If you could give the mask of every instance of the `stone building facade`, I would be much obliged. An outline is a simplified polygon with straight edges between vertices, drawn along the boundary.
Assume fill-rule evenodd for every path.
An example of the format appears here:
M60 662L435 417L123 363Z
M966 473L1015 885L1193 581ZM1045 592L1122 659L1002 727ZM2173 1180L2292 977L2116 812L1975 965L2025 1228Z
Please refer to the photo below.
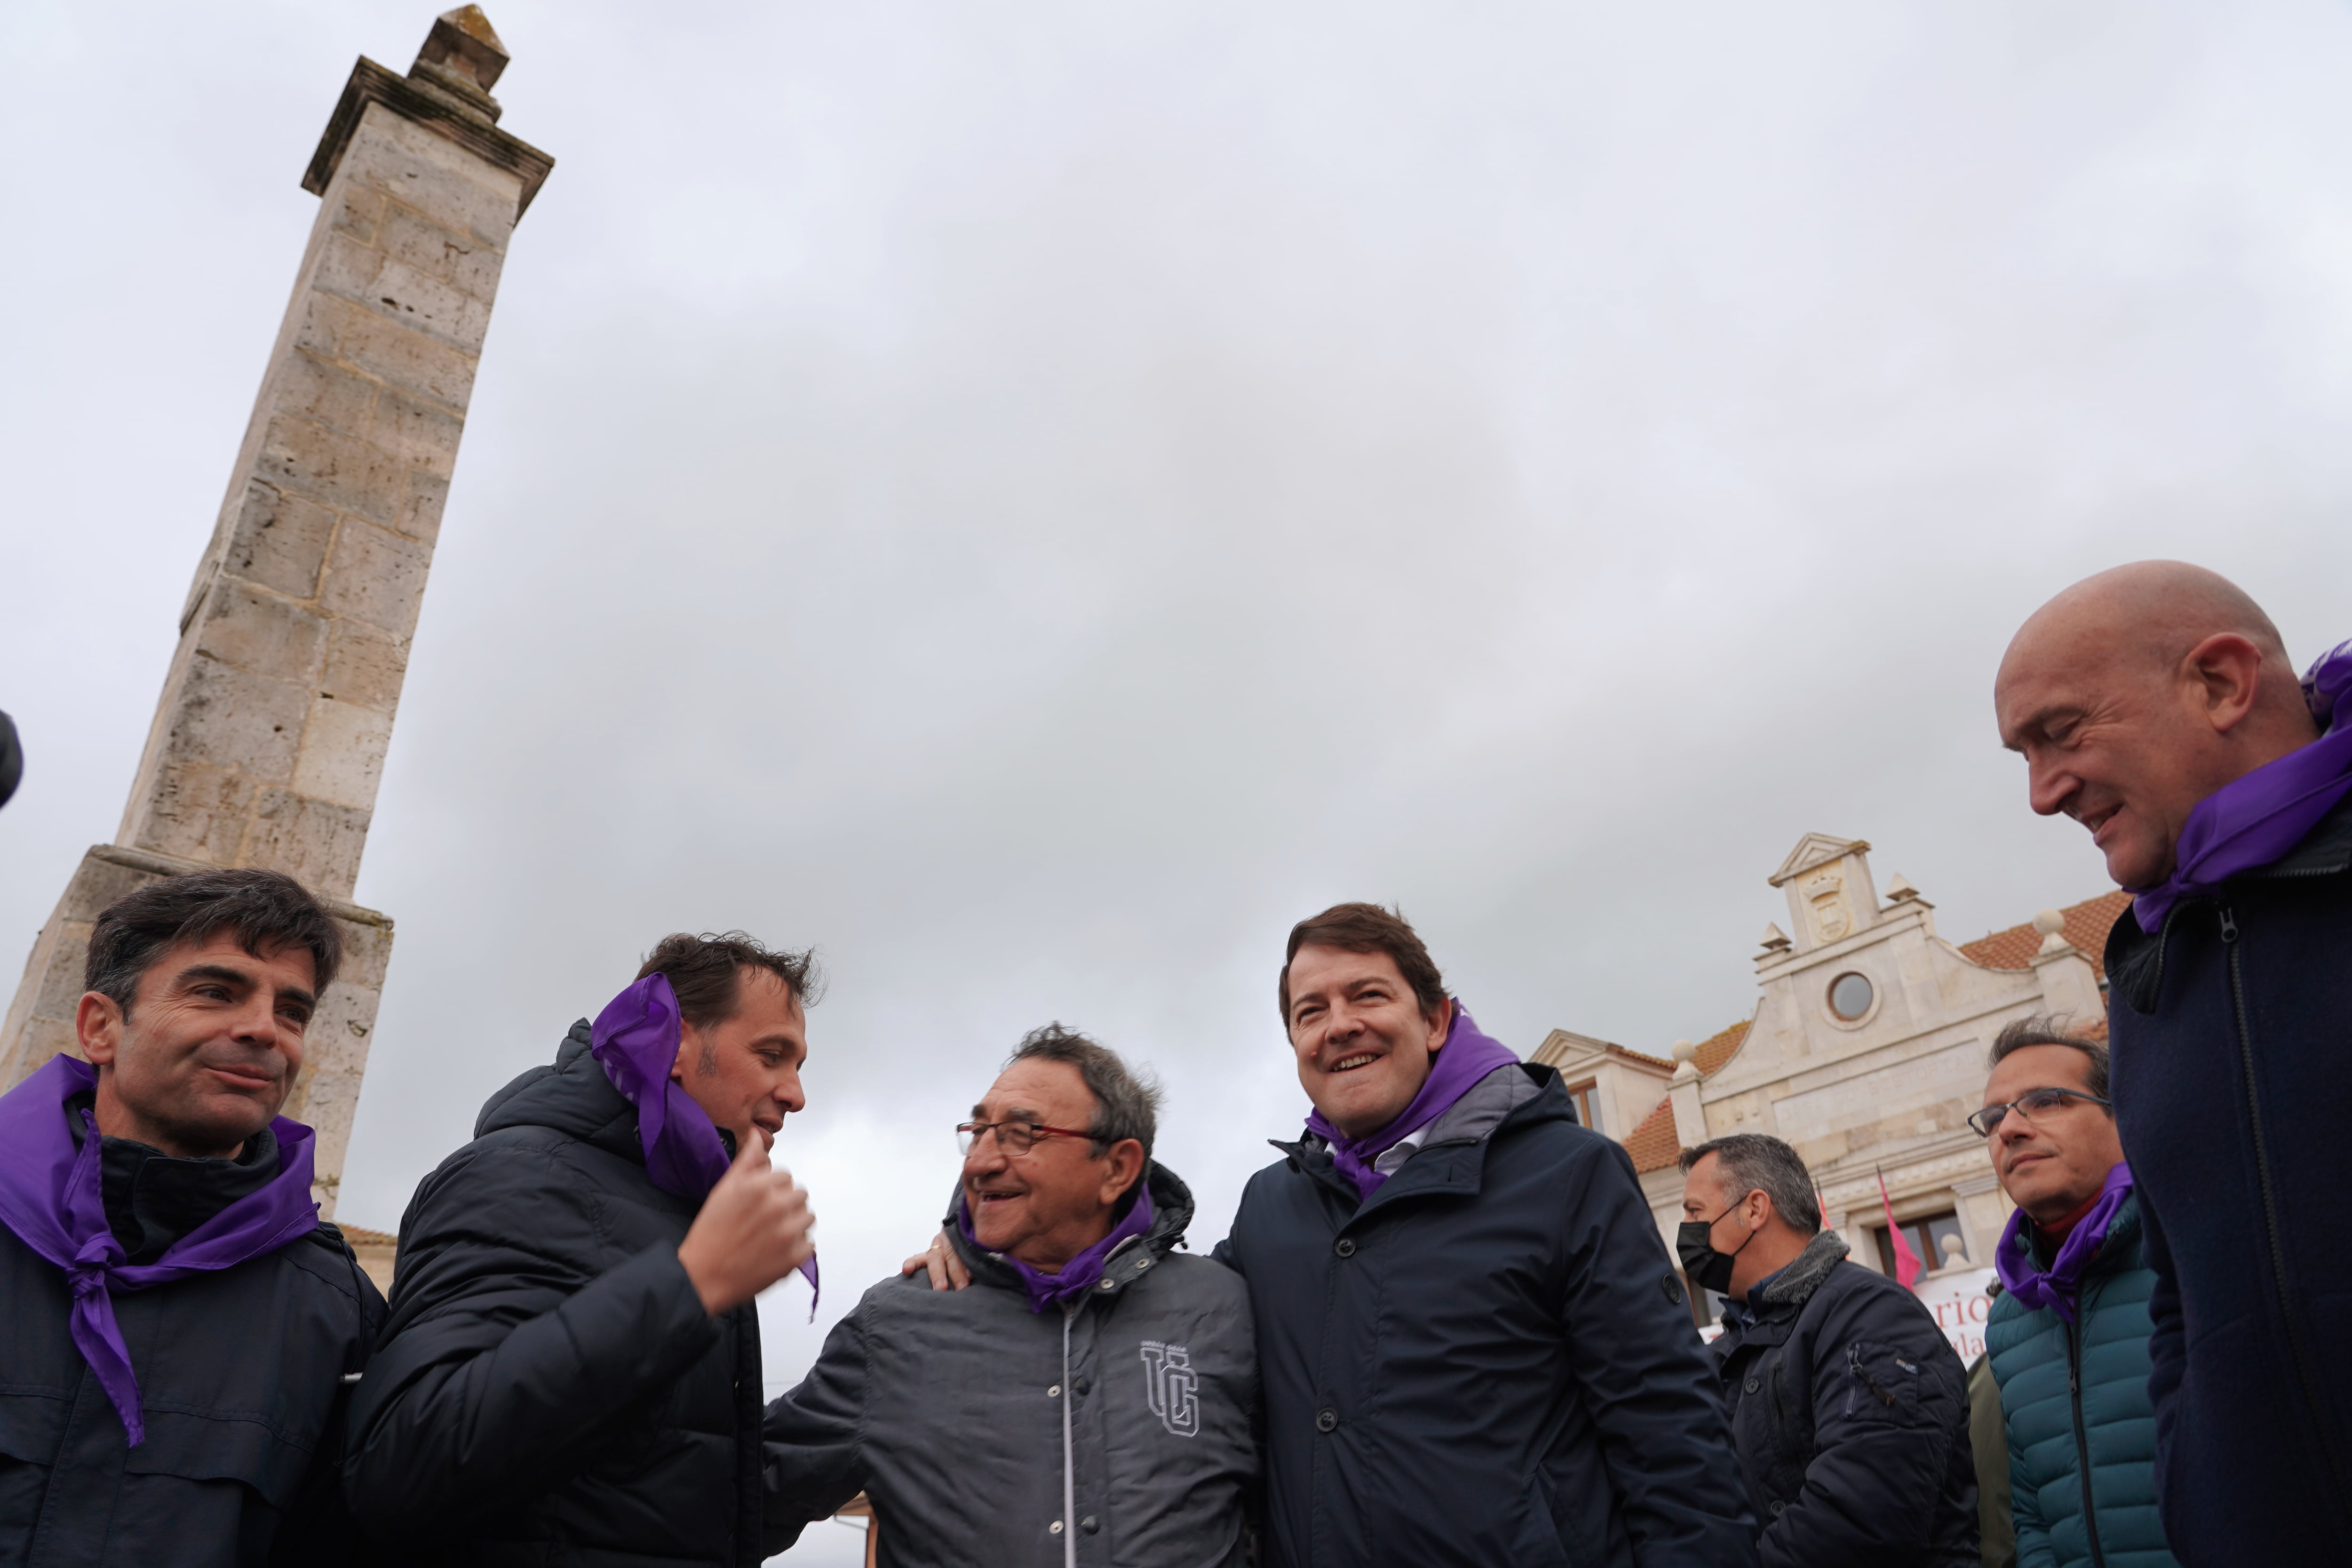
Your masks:
M1589 1124L1626 1145L1670 1249L1680 1220L1680 1151L1728 1132L1771 1132L1793 1145L1812 1171L1830 1224L1853 1244L1854 1260L1883 1271L1892 1265L1879 1184L1882 1173L1895 1218L1929 1269L1917 1289L1963 1303L1979 1294L2010 1206L1997 1186L1984 1142L1964 1121L1980 1105L1988 1047L2003 1024L2033 1014L2057 1015L2095 1038L2105 1037L2103 952L2107 931L2129 903L2120 890L2037 916L2031 921L1958 946L1937 934L1931 904L1899 874L1878 895L1865 842L1808 834L1768 880L1784 894L1789 929L1768 923L1753 963L1759 995L1750 1018L1661 1056L1556 1029L1531 1057L1561 1071Z
M0 1090L16 1085L58 1053L78 1050L74 1022L92 921L105 906L149 880L214 868L262 867L289 873L323 900L342 928L348 960L310 1024L304 1067L284 1112L316 1128L317 1196L331 1218L393 940L392 920L351 901L509 237L553 165L551 157L496 127L500 107L489 94L509 57L480 9L469 5L439 16L405 77L360 58L301 183L322 200L226 492L179 617L179 639L115 842L90 847L40 932L0 1032Z

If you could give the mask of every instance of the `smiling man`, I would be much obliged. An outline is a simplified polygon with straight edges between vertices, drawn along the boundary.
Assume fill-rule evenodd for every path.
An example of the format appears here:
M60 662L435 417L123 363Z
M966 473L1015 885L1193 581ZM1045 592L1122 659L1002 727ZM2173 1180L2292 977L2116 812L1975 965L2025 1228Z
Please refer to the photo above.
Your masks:
M2026 760L2032 809L2082 822L2135 904L2110 931L2106 952L2116 1121L2136 1183L2143 1253L2156 1278L2148 1302L2158 1497L2171 1549L2191 1564L2338 1561L2352 1555L2352 1361L2336 1323L2352 1303L2352 1207L2314 1174L2340 1162L2346 1041L2352 1038L2352 643L2337 646L2297 681L2276 627L2247 595L2211 572L2177 562L2149 562L2116 568L2068 588L2025 622L2004 656L1993 691L2001 739Z
M802 1110L811 960L733 933L666 937L598 1019L575 1023L551 1066L532 1068L488 1101L470 1142L423 1181L404 1219L390 1321L352 1407L346 1489L361 1516L436 1562L562 1563L753 1565L782 1547L764 1501L760 1339L752 1299L798 1268L815 1283L807 1201L769 1155L787 1114Z
M2140 1209L2113 1119L2107 1048L2042 1018L2024 1018L2003 1027L1993 1045L1984 1103L1969 1125L1986 1138L1995 1174L2016 1207L1995 1256L2004 1291L1993 1303L1985 1339L2004 1415L2018 1561L2028 1568L2071 1568L2126 1562L2147 1568L2169 1568L2173 1562L2156 1508L2153 1415L2147 1391L2152 1274L2142 1256Z
M1755 1546L1724 1413L1679 1281L1622 1148L1576 1125L1571 1105L1551 1069L1526 1064L1478 1030L1410 926L1390 910L1358 902L1336 906L1292 929L1277 994L1300 1081L1315 1109L1305 1135L1248 1183L1229 1237L1214 1254L1247 1279L1265 1391L1269 1561L1278 1568L1426 1568L1432 1564L1732 1565L1754 1563Z
M333 920L300 886L278 873L239 868L154 881L103 910L92 929L76 1030L84 1060L57 1057L0 1103L0 1563L184 1565L341 1563L361 1553L338 1487L346 1384L364 1360L384 1305L337 1231L316 1217L310 1129L277 1115L296 1079L317 998L338 971L341 943Z
M786 1479L786 1506L798 1519L823 1519L863 1489L874 1501L881 1562L895 1568L1141 1564L1236 1568L1245 1560L1245 1505L1256 1476L1255 1363L1246 1292L1228 1270L1174 1252L1193 1213L1189 1189L1151 1158L1158 1096L1105 1047L1055 1024L1029 1035L958 1133L965 1162L943 1233L971 1288L938 1293L919 1276L877 1284L834 1331L806 1381L769 1408L770 1468Z

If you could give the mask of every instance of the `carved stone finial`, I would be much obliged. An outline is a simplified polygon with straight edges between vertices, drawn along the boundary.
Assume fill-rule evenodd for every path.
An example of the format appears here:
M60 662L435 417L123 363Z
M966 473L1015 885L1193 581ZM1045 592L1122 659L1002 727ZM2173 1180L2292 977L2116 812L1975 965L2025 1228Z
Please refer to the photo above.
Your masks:
M1920 896L1916 888L1897 871L1888 885L1888 897L1891 902L1900 903L1916 900Z
M462 115L495 124L502 110L488 90L502 73L510 58L480 7L468 5L437 16L407 79L428 92L439 95Z
M2072 951L2063 934L2064 918L2061 912L2053 909L2046 909L2036 914L2032 922L2033 929L2043 935L2036 955L2044 955Z
M1773 922L1768 922L1760 939L1760 945L1767 952L1784 952L1791 946L1790 938Z

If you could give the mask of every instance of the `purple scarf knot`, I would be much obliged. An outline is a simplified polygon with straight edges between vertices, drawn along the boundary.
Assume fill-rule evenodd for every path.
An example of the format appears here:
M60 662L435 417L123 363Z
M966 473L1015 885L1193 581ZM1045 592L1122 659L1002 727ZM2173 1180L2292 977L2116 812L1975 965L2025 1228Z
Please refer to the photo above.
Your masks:
M1084 1297L1099 1288L1104 1263L1126 1242L1149 1233L1155 1215L1147 1174L1139 1180L1136 1195L1125 1216L1098 1241L1073 1257L1059 1270L1049 1273L1005 1254L990 1254L1013 1269L1023 1283L1032 1312L1041 1314L1049 1305L1063 1305ZM955 1220L961 1235L976 1250L987 1251L977 1240L969 1212L968 1200L959 1194Z
M698 1204L725 1174L732 1162L716 1127L694 1099L671 1077L682 1042L682 1016L668 977L657 972L632 984L611 1001L593 1023L591 1053L615 1089L635 1106L648 1178L661 1190ZM819 1290L818 1263L814 1254L798 1269L812 1286L811 1320L814 1318Z
M2134 915L2145 933L2155 934L2174 905L2184 899L2208 893L2231 878L2272 863L2292 850L2352 789L2352 640L2336 646L2312 665L2301 682L2305 701L2323 732L2320 738L2244 774L2197 804L2190 813L2176 849L2176 867L2169 878L2155 888L2134 890Z
M1429 1073L1418 1094L1391 1123L1360 1139L1348 1139L1317 1110L1307 1118L1307 1131L1325 1140L1338 1170L1357 1186L1360 1201L1368 1199L1390 1176L1373 1168L1378 1157L1451 1109L1479 1081L1499 1068L1519 1062L1517 1055L1479 1030L1459 997L1450 999L1452 1016L1446 1037L1434 1054Z
M2062 1322L2072 1323L2076 1320L2079 1293L2085 1273L2104 1244L2116 1217L2135 1188L2128 1163L2119 1162L2107 1173L2099 1198L2063 1240L2047 1270L2041 1268L2032 1248L2032 1222L2021 1208L2014 1211L1996 1250L1996 1270L2003 1288L2031 1310L2051 1310Z
M280 1247L318 1227L318 1206L311 1197L313 1131L281 1116L270 1123L278 1146L278 1173L259 1189L234 1201L173 1243L152 1264L131 1266L107 1222L101 1188L101 1138L88 1110L68 1112L67 1102L97 1088L97 1069L75 1058L59 1055L0 1100L0 1219L26 1247L66 1274L72 1293L69 1333L122 1422L129 1446L144 1442L143 1413L134 1371L111 1303L114 1293L142 1289L198 1273L227 1269ZM78 1151L66 1116L79 1113L85 1134Z

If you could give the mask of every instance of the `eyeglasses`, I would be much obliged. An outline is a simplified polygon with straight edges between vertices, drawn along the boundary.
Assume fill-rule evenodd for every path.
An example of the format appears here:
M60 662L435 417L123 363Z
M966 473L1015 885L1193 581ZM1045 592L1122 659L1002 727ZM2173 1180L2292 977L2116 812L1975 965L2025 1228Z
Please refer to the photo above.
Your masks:
M2110 1100L2080 1091L2056 1088L2042 1088L2031 1090L2015 1101L1984 1108L1968 1118L1968 1125L1980 1136L1989 1138L1997 1131L2009 1112L2015 1110L2030 1122L2041 1114L2061 1107L2067 1100L2079 1100L2112 1110Z
M1028 1153L1039 1137L1057 1137L1092 1140L1091 1132L1055 1128L1032 1121L1009 1120L996 1122L972 1121L961 1124L955 1129L960 1151L968 1154L982 1136L994 1131L1000 1150L1007 1158L1017 1158Z

